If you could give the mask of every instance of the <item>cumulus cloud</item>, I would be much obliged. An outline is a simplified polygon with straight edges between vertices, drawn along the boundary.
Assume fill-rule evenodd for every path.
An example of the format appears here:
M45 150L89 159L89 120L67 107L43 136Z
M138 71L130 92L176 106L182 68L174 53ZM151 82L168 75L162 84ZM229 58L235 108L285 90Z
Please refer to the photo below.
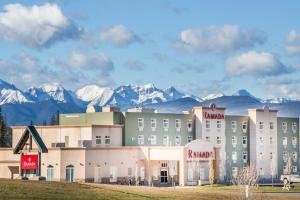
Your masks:
M292 30L288 33L287 37L287 41L286 50L289 55L293 55L300 54L300 32L294 31L296 30Z
M273 78L266 80L264 86L265 84L266 93L272 98L277 97L281 97L295 99L300 99L300 90L299 85L300 79L293 79L285 77L279 77L281 78L276 77L278 78Z
M171 70L173 72L181 74L186 72L201 73L205 72L208 68L212 68L214 66L211 64L194 64L184 63L180 63L180 66L173 67Z
M17 85L23 89L30 86L44 84L42 83L57 82L62 83L67 88L74 89L83 85L90 84L98 84L104 86L115 84L111 77L111 74L114 70L113 62L104 54L94 54L90 55L79 52L73 52L67 59L62 61L52 57L48 61L48 63L44 64L37 58L28 54L22 53L10 59L0 59L0 69L1 71L0 78L7 80Z
M142 62L138 60L132 59L128 59L130 60L127 60L124 64L125 67L130 70L135 71L144 71L145 69L145 64Z
M8 4L4 6L3 10L0 14L0 38L10 41L20 43L33 48L41 48L48 47L57 42L62 40L78 38L81 31L63 14L61 10L56 4L51 4L47 3L41 6L35 5L27 7L20 4Z
M174 46L176 49L183 50L190 52L205 53L221 53L239 49L252 47L258 44L263 44L266 40L265 34L255 30L243 30L237 25L225 25L221 27L215 26L211 26L207 28L201 29L189 29L185 30L180 33L179 40L175 42Z
M113 45L118 47L122 47L127 46L135 42L136 42L140 41L139 37L133 32L125 26L123 25L116 25L102 29L100 33L100 37L101 41L107 42L112 44Z
M232 76L251 75L259 77L276 75L288 73L293 71L294 69L290 67L285 66L276 56L270 53L264 52L259 53L254 51L250 51L234 57L227 58L225 62L227 76L228 75Z

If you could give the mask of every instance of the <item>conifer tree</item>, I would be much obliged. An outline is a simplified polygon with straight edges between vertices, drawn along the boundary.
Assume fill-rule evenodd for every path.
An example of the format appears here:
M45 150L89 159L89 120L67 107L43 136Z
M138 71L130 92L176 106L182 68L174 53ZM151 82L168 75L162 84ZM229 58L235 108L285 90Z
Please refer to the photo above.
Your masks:
M2 109L0 106L0 147L6 147L8 143L8 134L6 124L4 118L2 114Z

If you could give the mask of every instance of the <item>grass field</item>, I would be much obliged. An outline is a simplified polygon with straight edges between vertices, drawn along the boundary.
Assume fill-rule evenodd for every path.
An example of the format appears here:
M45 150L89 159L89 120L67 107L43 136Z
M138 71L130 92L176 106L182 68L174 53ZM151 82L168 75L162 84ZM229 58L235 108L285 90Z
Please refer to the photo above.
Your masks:
M195 200L202 199L243 199L243 189L235 186L223 186L221 185L211 186L164 188L127 186L114 185L92 184L67 183L49 182L6 180L0 180L0 199L18 199L22 200L37 199L45 200L60 199L80 200L103 199L110 199L114 200L119 199L123 200L146 199L161 199L165 200L169 199L176 200L191 199ZM268 199L275 200L284 198L286 194L284 193L277 193L273 195L266 194L261 192L276 192L281 191L281 188L264 187L259 189L254 189L252 199ZM300 199L300 196L289 196L288 199ZM291 192L300 191L300 185L299 185Z

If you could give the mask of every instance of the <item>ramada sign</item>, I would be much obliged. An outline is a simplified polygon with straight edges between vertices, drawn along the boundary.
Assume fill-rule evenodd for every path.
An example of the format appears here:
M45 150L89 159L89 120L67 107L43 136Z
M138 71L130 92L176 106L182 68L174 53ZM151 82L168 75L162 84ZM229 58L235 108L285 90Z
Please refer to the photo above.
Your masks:
M214 158L214 156L213 152L206 151L202 152L195 152L191 150L188 150L188 158L191 159L195 158L198 159L207 159Z
M224 114L222 113L214 113L204 112L204 118L207 119L224 119ZM212 112L214 112L216 109L216 105L214 104L212 104L209 106Z
M38 155L22 155L21 162L21 168L24 169L37 169L38 167Z

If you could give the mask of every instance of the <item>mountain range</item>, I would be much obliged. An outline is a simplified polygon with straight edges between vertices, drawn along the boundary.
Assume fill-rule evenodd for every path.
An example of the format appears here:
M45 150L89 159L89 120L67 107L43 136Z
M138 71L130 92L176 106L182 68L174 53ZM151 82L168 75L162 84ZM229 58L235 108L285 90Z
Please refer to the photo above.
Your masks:
M128 85L120 86L116 88L102 87L95 85L88 85L74 91L68 90L58 83L44 84L38 87L31 87L26 90L22 90L7 82L0 80L0 103L3 113L8 125L27 125L31 123L36 124L48 123L53 115L59 112L64 113L85 112L87 106L104 106L111 105L120 107L123 112L129 108L136 107L145 107L158 109L161 112L170 112L179 113L183 111L191 111L194 106L208 105L213 102L220 106L227 108L226 114L241 115L246 114L248 108L255 108L267 105L272 108L280 110L279 116L289 116L293 117L300 116L300 100L285 98L280 98L263 100L254 96L246 90L239 90L230 96L223 93L218 93L210 94L202 98L195 95L186 94L171 86L164 89L157 88L154 84L136 85Z

